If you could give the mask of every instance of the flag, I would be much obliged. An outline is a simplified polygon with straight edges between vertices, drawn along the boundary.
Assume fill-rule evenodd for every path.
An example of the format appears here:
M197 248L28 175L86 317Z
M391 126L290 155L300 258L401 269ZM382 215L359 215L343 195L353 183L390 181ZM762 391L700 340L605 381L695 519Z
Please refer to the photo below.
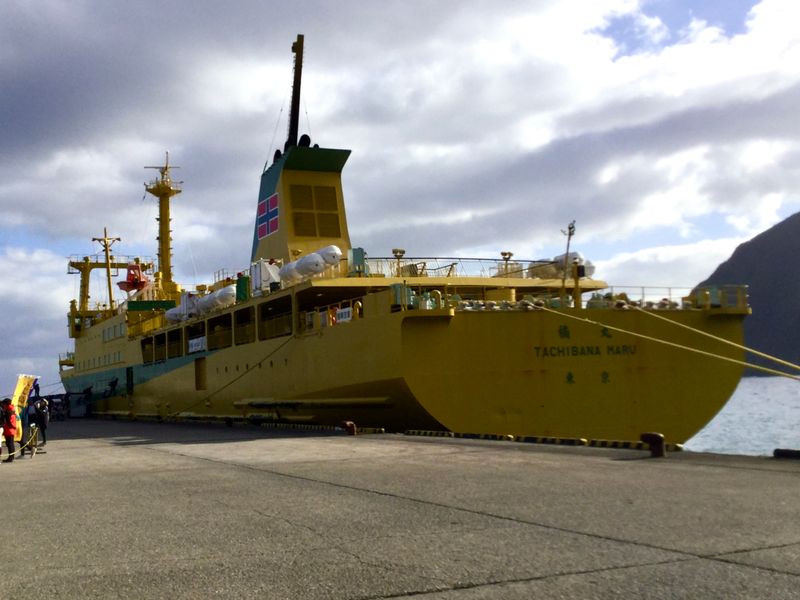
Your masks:
M278 230L279 219L278 200L278 194L276 193L269 197L260 201L258 204L256 225L257 231L257 236L259 240L270 235Z
M21 412L26 409L28 398L35 392L34 387L37 383L38 377L33 375L19 374L17 384L12 399L12 404L17 415L17 433L15 437L15 441L21 441L22 437Z

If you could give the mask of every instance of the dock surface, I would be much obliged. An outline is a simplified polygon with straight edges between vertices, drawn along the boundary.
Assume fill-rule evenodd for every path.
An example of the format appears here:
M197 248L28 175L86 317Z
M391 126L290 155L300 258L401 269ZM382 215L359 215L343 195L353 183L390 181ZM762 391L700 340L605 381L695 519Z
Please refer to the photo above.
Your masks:
M652 459L647 452L382 434L358 436L237 426L72 420L50 424L46 453L0 465L8 544L3 544L3 598L179 598L360 599L417 598L429 600L564 598L800 598L800 461L673 452L664 459Z

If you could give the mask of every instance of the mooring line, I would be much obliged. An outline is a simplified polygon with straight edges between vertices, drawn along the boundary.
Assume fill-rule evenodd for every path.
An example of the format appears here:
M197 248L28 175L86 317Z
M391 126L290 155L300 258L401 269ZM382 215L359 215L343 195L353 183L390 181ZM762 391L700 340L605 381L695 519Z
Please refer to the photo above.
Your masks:
M587 318L579 317L551 309L544 306L537 306L537 310L543 310L564 317L611 330L635 337L658 343L732 363L759 371L800 381L800 376L793 375L780 371L757 365L740 360L724 356L677 343L630 331Z
M656 313L652 311L648 311L638 306L631 307L651 317L657 318L688 330L732 346L750 353L777 363L800 371L800 365L795 364L737 343L690 326L678 322Z
M272 350L261 359L255 362L253 366L245 369L242 373L216 389L194 403L177 412L170 413L169 416L177 416L186 411L208 400L246 375L253 370L261 366L262 363L285 346L295 336L289 336L284 342Z

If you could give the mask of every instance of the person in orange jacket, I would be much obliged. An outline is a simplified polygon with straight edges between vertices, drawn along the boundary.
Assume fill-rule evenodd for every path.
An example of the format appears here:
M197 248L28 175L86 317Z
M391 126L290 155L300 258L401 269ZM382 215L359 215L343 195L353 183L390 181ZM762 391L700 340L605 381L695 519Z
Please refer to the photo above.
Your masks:
M0 404L0 413L2 417L2 426L3 434L9 453L9 457L2 462L13 462L15 453L15 437L17 429L17 416L10 398L4 398ZM0 445L0 454L2 449Z

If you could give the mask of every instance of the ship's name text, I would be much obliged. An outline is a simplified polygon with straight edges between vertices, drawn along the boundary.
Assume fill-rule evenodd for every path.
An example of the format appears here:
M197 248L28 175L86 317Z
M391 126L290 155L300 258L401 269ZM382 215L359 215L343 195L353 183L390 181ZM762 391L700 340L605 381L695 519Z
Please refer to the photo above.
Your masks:
M631 345L624 344L620 345L583 345L533 346L536 358L573 357L598 356L631 356L636 354L637 350L636 345Z

